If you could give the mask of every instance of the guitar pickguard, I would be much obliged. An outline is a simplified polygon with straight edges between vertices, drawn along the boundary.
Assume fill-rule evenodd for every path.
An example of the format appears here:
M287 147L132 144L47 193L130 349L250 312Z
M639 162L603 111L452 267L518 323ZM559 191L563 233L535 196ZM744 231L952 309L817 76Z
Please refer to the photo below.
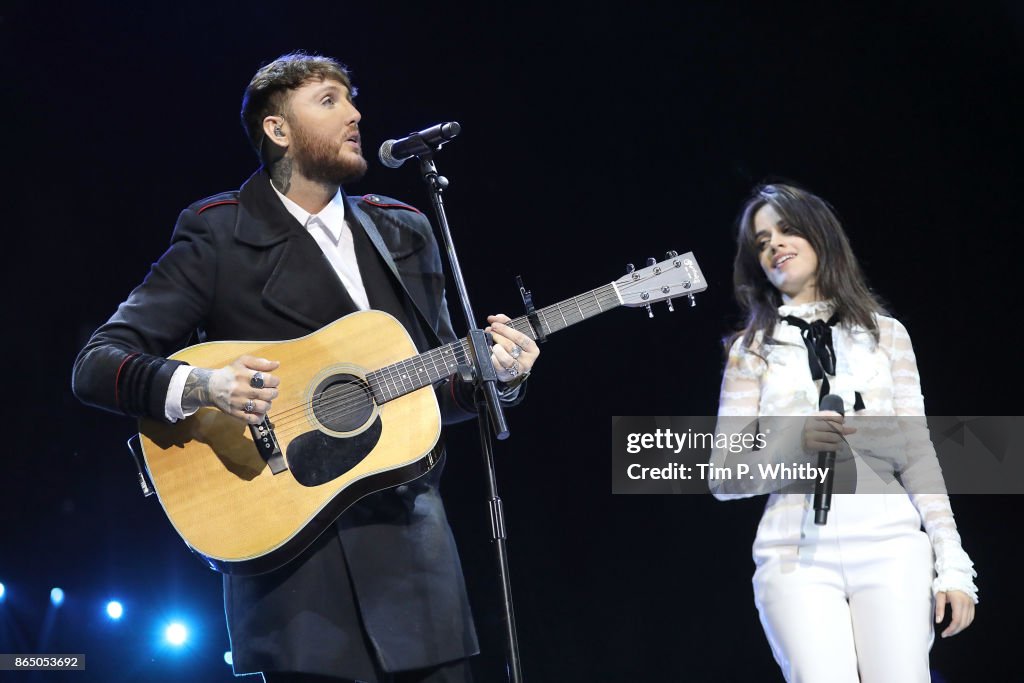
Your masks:
M346 473L360 463L373 449L379 441L382 431L382 423L379 414L369 427L355 435L347 437L336 437L317 430L307 432L293 439L287 447L286 454L289 468L296 481L304 486L311 487L329 482Z

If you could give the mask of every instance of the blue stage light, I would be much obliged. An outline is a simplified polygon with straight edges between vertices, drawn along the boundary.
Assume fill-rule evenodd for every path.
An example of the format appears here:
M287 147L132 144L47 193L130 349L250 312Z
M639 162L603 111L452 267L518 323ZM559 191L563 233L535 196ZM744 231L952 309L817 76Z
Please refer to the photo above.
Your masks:
M223 657L226 664L232 667L233 663L232 653L230 650L225 652Z
M176 622L169 624L165 630L165 640L170 644L176 646L182 646L186 641L188 636L188 632L185 626L179 622Z
M65 597L64 592L60 587L56 587L51 590L50 597L52 605L56 607L60 607L63 603Z
M114 620L119 620L123 615L123 605L118 601L111 601L107 603L106 610L109 617Z
M5 595L6 591L5 587L3 583L0 583L0 602L3 602L5 599Z

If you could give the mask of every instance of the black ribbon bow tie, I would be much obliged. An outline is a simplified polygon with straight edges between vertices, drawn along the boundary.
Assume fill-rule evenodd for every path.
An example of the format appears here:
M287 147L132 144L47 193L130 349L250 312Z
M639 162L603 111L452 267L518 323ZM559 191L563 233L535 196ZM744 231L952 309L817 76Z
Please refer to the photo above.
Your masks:
M808 353L808 362L812 379L822 381L818 400L831 392L827 375L835 376L836 368L836 359L831 328L839 321L838 314L835 314L826 321L818 320L809 323L794 316L784 316L782 320L799 328ZM859 411L866 408L861 394L858 390L855 394L854 410Z
M784 316L782 320L799 328L808 353L808 358L811 375L813 380L823 380L825 374L835 376L836 361L831 328L838 322L838 315L834 314L828 321L816 320L810 323L794 316Z

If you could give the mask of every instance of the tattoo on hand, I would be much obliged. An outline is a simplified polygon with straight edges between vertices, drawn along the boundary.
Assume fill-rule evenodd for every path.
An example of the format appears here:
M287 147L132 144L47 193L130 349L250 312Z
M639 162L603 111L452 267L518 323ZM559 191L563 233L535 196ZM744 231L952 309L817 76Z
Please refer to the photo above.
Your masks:
M287 194L290 188L292 172L292 159L285 157L280 159L271 167L270 172L271 180L276 188L283 194Z
M210 381L213 371L201 368L196 368L191 371L186 380L181 402L183 411L187 413L204 406L213 405L212 397L210 389Z

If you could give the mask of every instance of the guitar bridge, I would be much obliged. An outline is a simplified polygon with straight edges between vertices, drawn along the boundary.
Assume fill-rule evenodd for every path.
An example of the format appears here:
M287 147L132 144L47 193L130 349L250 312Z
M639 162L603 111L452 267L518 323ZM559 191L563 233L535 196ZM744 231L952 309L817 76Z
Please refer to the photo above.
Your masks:
M286 471L288 467L276 437L272 424L266 416L258 425L249 425L253 440L260 455L268 464L272 473L276 475Z

